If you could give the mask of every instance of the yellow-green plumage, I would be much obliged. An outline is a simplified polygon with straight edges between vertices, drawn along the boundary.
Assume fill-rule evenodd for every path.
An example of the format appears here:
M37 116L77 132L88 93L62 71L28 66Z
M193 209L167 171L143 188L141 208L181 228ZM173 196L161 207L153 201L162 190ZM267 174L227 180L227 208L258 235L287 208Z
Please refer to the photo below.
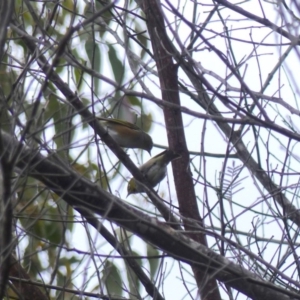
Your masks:
M139 167L140 171L142 172L149 183L151 187L155 187L166 175L167 170L167 166L171 161L176 159L180 157L180 155L171 150L168 149L155 156ZM136 193L140 193L144 192L143 186L134 178L131 178L129 182L127 187L128 195Z
M138 148L146 150L150 153L153 146L152 138L148 134L143 131L137 126L131 123L122 120L114 119L100 118L100 117L96 119L98 119L102 126L106 129L108 133L115 141L120 147L131 148Z

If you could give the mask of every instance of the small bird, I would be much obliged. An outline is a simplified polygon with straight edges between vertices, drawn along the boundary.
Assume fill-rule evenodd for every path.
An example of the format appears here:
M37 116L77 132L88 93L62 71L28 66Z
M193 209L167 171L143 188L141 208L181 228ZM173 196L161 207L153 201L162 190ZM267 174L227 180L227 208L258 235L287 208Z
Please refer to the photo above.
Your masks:
M173 151L168 149L155 156L139 167L140 171L142 172L149 183L151 187L155 187L166 175L167 169L167 165L173 160L180 158L181 156ZM131 178L128 184L127 189L128 195L132 194L145 192L143 187L135 178Z
M120 147L131 148L138 148L146 150L151 156L151 150L153 146L153 142L150 136L135 125L126 121L121 120L117 119L110 119L99 117L97 117L102 126L106 129L108 133Z

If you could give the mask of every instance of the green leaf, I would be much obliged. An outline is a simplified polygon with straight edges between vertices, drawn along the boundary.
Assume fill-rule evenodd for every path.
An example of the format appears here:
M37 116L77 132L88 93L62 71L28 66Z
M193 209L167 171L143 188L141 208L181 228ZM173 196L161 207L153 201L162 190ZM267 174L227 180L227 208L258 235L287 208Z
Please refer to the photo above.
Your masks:
M158 268L159 263L159 259L153 258L151 258L151 257L160 255L159 254L159 251L151 245L149 244L147 244L147 256L149 256L148 262L149 260L150 271L151 279L154 279L155 276Z
M131 105L137 106L139 107L143 106L141 104L141 100L138 98L134 96L127 96L128 99Z
M120 296L122 295L122 282L119 270L118 269L115 265L109 261L106 261L104 268L102 272L102 280L104 281L107 291L109 295Z
M56 98L53 94L49 96L49 100L47 109L45 115L46 120L52 118L54 123L55 133L53 140L56 144L58 150L58 154L65 158L65 153L60 149L66 149L66 142L71 142L75 131L67 127L71 121L68 119L69 111L69 105L62 103L56 99Z
M99 47L93 40L89 40L85 42L85 47L88 57L93 68L95 70L99 72L100 71L101 63L101 55Z
M111 10L107 10L107 8L101 15L101 17L105 22L108 27L110 23L113 22L114 18L112 18L112 15ZM109 3L107 2L96 1L96 10L97 12L103 9ZM99 26L99 31L100 37L102 40L103 36L107 33L105 26Z
M74 72L76 83L77 88L79 91L83 81L82 78L83 80L83 75L84 73L82 69L78 68L74 68Z
M131 295L135 295L140 291L140 287L141 285L139 280L135 273L134 273L130 267L126 264L126 268L127 276L129 284L129 288L131 293ZM138 258L135 259L140 267L142 267L142 260ZM131 251L131 255L134 256L140 256L140 254L134 251Z
M136 125L142 129L143 131L148 132L151 128L153 120L151 114L142 114L141 116L137 118L136 123Z
M124 66L123 64L118 57L115 49L113 46L109 45L109 50L108 52L109 58L112 68L116 82L121 85L124 74Z
M146 35L146 30L143 30L141 29L139 24L137 22L135 25L135 30L137 33L136 37L140 43L140 45L142 49L141 54L138 55L142 58L144 58L145 54L147 53L145 49L148 49L148 40L149 40L147 36Z
M2 105L0 112L0 128L5 131L10 132L11 132L11 124L12 120L9 113L8 112L7 107L3 106Z
M32 239L29 239L29 243L24 252L24 256L23 265L27 272L30 276L34 277L41 271L45 269L42 265L40 260L37 254L33 254L36 249L34 247L33 248L31 243Z

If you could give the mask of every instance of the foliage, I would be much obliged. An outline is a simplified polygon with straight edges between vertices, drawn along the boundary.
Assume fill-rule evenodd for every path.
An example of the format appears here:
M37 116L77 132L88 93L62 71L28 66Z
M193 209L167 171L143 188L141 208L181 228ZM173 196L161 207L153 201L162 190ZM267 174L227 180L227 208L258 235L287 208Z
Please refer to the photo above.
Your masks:
M261 299L265 292L265 299L283 299L291 294L298 299L300 270L298 252L300 219L298 194L299 130L298 78L295 74L299 60L298 28L300 9L296 1L284 2L250 1L235 3L224 1L127 1L122 2L86 1L38 1L16 0L5 39L0 69L0 128L32 151L25 168L20 166L22 148L16 146L6 159L4 138L0 140L1 168L10 185L9 202L5 202L5 179L2 185L1 211L3 220L11 204L13 213L11 252L32 282L40 284L38 288L50 299L97 298L124 299L181 299L185 298L220 299ZM117 118L132 122L151 135L154 141L152 156L167 148L175 149L183 157L168 168L168 175L153 192L126 197L126 187L131 176L140 176L128 161L128 157L138 166L149 159L148 153L137 149L124 149L129 156L124 155L106 140L94 121L97 116ZM78 182L91 182L102 190L121 199L124 206L124 221L112 219L110 208L92 208L85 200L87 188L82 184L81 206L73 205L66 198ZM56 193L44 179L57 180L57 173L40 174L34 162L34 155L40 155L78 177L67 189ZM134 219L136 230L129 230L124 222L127 211L141 213L174 236L172 245L157 244L140 227L143 217ZM189 251L179 253L179 242L186 242L185 238L201 244L208 251L207 265L194 260ZM16 298L23 293L10 272L5 292L6 299ZM228 271L229 259L240 270L249 272L251 280L240 283L242 276ZM224 258L224 266L212 271L212 264ZM1 243L1 265L7 259ZM88 207L97 222L84 213ZM61 178L62 183L69 178Z

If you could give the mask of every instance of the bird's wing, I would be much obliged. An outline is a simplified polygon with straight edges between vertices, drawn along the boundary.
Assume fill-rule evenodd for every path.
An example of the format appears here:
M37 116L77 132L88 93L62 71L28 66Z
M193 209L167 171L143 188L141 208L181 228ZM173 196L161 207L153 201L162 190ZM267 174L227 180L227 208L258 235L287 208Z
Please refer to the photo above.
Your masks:
M109 122L124 126L125 126L131 129L140 131L141 129L139 127L132 123L126 121L114 119L110 119L106 118L97 117L97 119L105 121L109 121Z

